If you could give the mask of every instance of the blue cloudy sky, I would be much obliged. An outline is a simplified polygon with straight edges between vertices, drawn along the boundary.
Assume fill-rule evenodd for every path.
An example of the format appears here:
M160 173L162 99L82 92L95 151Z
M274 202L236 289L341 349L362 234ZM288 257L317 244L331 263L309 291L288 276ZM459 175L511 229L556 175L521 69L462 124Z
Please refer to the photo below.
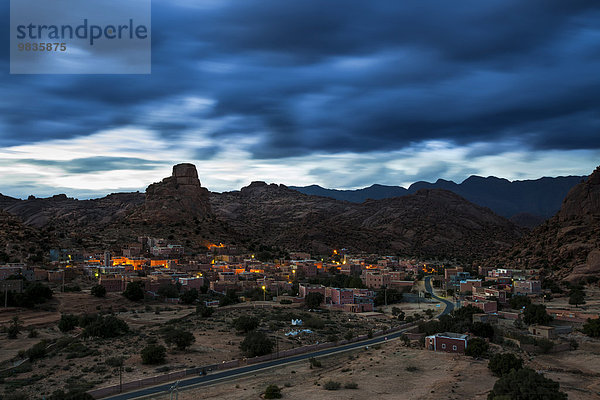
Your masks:
M0 24L2 43L0 85L0 193L17 196L63 193L83 198L123 190L141 190L170 173L172 164L191 161L197 165L203 185L214 191L235 190L255 179L300 186L315 183L326 187L353 188L374 184L407 185L418 180L452 179L460 181L473 174L519 179L590 173L600 162L600 3L596 0L462 0L457 2L410 0L155 0L152 4L152 75L9 75L8 23ZM9 2L2 2L2 19L8 22Z

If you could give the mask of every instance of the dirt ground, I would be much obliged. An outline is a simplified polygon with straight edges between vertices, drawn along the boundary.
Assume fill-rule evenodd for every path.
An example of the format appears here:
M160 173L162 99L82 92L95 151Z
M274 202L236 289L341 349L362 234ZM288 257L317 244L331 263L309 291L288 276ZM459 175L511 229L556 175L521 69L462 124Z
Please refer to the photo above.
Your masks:
M423 400L446 399L486 399L496 380L487 367L487 360L476 360L470 357L440 353L414 348L406 348L397 341L391 341L377 348L363 349L319 359L323 368L310 368L308 361L302 361L248 375L239 379L179 392L179 400L208 399L236 400L241 399L258 400L268 385L275 384L281 387L285 399L348 399L361 400L384 399L418 399ZM536 357L531 359L522 354L527 365L559 383L570 400L590 400L600 398L600 344L596 341L583 344L580 350ZM324 390L324 384L330 380L341 383L341 389L334 391ZM356 383L359 387L353 390L344 388L347 383ZM168 395L164 394L153 399L165 399Z
M354 336L402 323L390 316L367 318L339 311L312 313L287 306L273 309L257 308L245 304L217 309L212 317L204 319L195 314L195 307L160 303L147 304L130 302L117 294L109 294L106 299L98 299L85 292L57 294L50 305L57 311L45 312L13 309L2 314L6 327L13 315L18 314L24 328L17 340L10 340L0 334L0 370L10 365L8 361L16 359L19 352L26 350L42 340L59 340L68 343L61 350L51 351L48 356L25 366L24 370L12 376L7 376L0 385L0 395L4 392L21 392L36 396L48 395L56 390L71 386L74 381L89 388L110 386L118 383L118 374L104 362L110 357L121 356L125 357L123 378L125 382L173 371L242 358L239 346L244 337L236 333L230 322L242 315L254 315L261 320L261 328L274 339L281 350L327 341L333 336L342 339L349 330ZM82 338L77 335L82 332L79 328L67 334L61 333L56 325L61 313L73 314L92 313L110 310L127 323L132 333L115 339ZM168 348L166 364L158 366L141 365L140 350L152 339L164 344L160 329L165 326L172 326L185 329L194 333L195 343L184 351ZM311 333L302 333L296 336L286 336L286 333L309 327L295 327L291 325L291 318L309 319L316 318L323 324ZM38 337L28 338L29 329L35 329Z
M404 347L397 341L393 341L369 350L362 349L321 359L322 367L310 369L309 361L302 361L251 375L232 381L180 392L179 400L208 399L236 400L241 399L260 399L261 394L269 384L276 384L281 387L285 399L350 399L361 400L384 399L485 399L495 380L487 368L486 361L476 361L471 358ZM331 380L341 383L341 388L335 391L325 390L323 385ZM358 389L347 389L343 387L349 383L357 383ZM164 395L155 399L165 399Z

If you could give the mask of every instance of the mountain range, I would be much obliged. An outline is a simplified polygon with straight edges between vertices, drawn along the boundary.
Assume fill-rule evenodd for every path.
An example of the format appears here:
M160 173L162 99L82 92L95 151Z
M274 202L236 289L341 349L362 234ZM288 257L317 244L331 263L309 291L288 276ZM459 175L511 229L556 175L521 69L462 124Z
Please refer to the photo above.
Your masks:
M600 166L583 182L575 184L568 192L556 214L534 230L527 231L488 208L470 201L455 192L458 187L471 190L472 196L477 194L474 188L481 188L477 198L507 206L510 194L521 200L528 199L543 209L550 206L551 201L537 201L582 177L548 178L534 181L510 182L494 178L471 177L460 185L446 181L410 186L414 193L384 199L368 199L360 203L307 194L283 185L254 182L238 191L214 193L201 186L196 167L190 164L174 165L172 175L148 186L145 193L115 193L99 199L79 200L60 195L22 200L0 195L0 261L37 261L52 247L118 252L140 236L162 237L172 242L183 244L190 255L206 251L207 244L220 242L246 250L265 248L291 251L302 250L317 255L331 254L332 249L346 248L351 252L360 252L457 259L469 263L520 268L544 268L545 273L558 279L577 279L600 272ZM515 187L529 188L529 193L517 193ZM433 187L443 184L455 190ZM539 193L534 193L533 187L539 187Z
M305 194L321 196L358 203L362 203L368 199L376 200L413 194L422 189L442 189L451 191L478 205L490 208L494 212L513 221L519 225L526 227L536 226L552 216L559 210L562 201L570 189L587 178L586 176L546 177L535 180L512 181L491 176L486 178L478 176L471 176L459 184L452 181L439 179L434 183L420 181L412 184L408 189L398 186L386 186L376 184L362 189L352 190L344 190L326 189L316 185L300 187L294 186L289 187Z
M28 229L34 228L64 248L104 249L109 248L119 251L121 247L144 235L163 237L182 244L192 253L201 251L204 245L221 242L246 248L269 246L289 250L304 250L316 254L330 254L332 249L344 247L353 252L386 253L472 259L491 255L516 243L523 233L521 228L487 208L472 203L452 192L440 189L422 189L411 195L356 203L300 193L283 185L255 182L237 192L213 193L201 186L196 167L188 163L174 166L172 176L150 185L144 193L118 193L94 200L78 200L59 195L43 199L31 197L26 200L0 196L0 205L9 215L18 217Z

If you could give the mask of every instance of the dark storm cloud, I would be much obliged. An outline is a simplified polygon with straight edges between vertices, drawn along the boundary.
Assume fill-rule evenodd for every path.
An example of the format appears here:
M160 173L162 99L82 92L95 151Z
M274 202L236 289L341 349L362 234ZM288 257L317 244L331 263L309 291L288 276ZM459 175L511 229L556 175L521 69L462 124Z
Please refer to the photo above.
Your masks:
M425 140L444 140L459 146L475 143L498 143L486 146L486 154L505 150L514 144L520 149L600 149L600 53L598 49L600 8L598 1L534 0L530 1L470 0L459 2L322 0L286 1L277 0L221 1L210 7L181 6L182 2L153 2L153 72L151 76L0 76L0 90L6 100L0 102L0 146L87 135L97 131L131 125L152 130L172 139L206 121L221 122L208 133L216 140L248 135L259 141L249 148L254 158L274 158L315 153L358 152L401 149ZM174 118L148 118L157 104L175 104L177 98L195 96L214 100L214 107L202 114L187 114ZM198 142L198 158L210 157L211 149ZM7 47L0 62L6 65ZM0 12L7 17L8 9L3 5ZM5 31L3 46L8 46Z

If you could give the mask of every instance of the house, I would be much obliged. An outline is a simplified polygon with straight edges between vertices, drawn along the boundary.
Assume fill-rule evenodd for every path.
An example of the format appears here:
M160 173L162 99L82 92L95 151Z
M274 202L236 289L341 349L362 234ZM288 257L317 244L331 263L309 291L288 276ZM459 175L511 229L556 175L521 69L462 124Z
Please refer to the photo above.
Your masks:
M460 334L448 332L445 332L425 337L425 345L429 350L463 354L467 348L469 337L467 334Z
M530 325L528 329L530 333L534 336L541 337L547 339L552 339L556 337L555 327L550 326L534 325Z
M107 292L123 292L125 289L125 285L123 280L121 276L111 277L105 276L101 276L99 280L99 285L103 286Z
M299 296L303 298L309 293L317 292L322 294L324 299L326 295L326 290L325 286L321 285L301 284L299 286Z
M465 300L463 303L464 306L471 306L476 307L480 309L485 313L495 313L498 311L497 306L497 302L495 301L481 300L474 299L470 300Z
M515 280L513 283L513 294L517 295L538 294L542 292L540 280Z
M473 314L472 319L473 323L478 322L482 323L497 324L498 320L498 316L497 314L477 313L478 314Z

